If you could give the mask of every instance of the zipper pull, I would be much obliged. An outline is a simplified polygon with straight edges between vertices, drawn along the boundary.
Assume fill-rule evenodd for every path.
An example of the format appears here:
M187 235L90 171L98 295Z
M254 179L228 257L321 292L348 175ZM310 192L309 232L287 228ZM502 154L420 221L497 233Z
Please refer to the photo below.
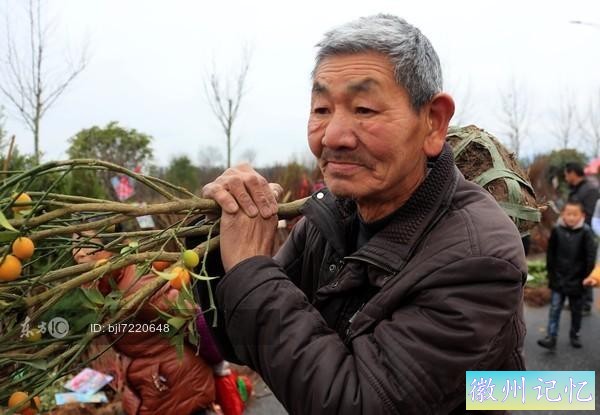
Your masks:
M358 309L351 317L348 321L348 327L346 331L346 337L345 342L348 343L352 334L351 325L354 320L359 312L361 312L364 307L366 303L362 303L360 307Z

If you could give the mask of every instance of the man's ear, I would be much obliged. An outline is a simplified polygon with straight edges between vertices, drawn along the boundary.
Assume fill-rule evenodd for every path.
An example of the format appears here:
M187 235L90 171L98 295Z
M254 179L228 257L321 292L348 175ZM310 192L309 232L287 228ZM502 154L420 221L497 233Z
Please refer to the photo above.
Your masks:
M427 157L435 157L439 155L445 142L448 127L450 120L454 114L455 106L454 102L451 96L445 93L437 93L430 102L423 110L425 110L427 132L424 140L423 149Z

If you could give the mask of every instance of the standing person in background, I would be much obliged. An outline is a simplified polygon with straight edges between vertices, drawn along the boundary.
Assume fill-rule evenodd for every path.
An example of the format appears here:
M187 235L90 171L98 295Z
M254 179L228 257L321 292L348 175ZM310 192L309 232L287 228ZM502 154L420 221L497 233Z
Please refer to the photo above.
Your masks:
M549 283L552 293L547 336L537 341L539 346L553 350L556 346L561 310L566 298L568 296L571 309L571 324L570 337L571 345L576 348L582 347L579 337L585 288L583 282L593 269L595 261L596 247L594 233L586 223L582 204L578 201L569 200L564 206L557 224L552 231L547 250L547 266Z
M570 162L565 165L564 177L570 188L569 199L578 201L582 204L585 214L585 222L588 226L592 226L592 219L597 202L600 196L598 188L592 183L585 178L583 167L580 163L574 162ZM593 291L591 287L585 289L584 297L583 310L583 315L589 315L593 304Z

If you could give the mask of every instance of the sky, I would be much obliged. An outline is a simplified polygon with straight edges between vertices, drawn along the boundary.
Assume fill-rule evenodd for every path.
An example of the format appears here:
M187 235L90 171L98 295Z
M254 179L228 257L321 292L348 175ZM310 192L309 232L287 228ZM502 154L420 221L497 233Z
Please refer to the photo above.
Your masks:
M247 92L241 104L238 122L234 127L234 162L249 148L256 150L255 164L259 166L309 157L306 133L315 45L326 30L359 17L383 12L398 15L419 28L429 38L441 59L446 90L454 96L457 106L456 123L475 124L504 139L506 133L501 121L500 96L514 78L530 106L530 128L521 153L525 156L547 151L558 145L552 133L561 99L569 95L582 109L594 95L600 95L600 0L543 1L531 0L444 1L356 0L304 1L101 0L53 0L47 3L46 14L52 24L49 52L54 73L64 68L65 60L87 45L89 64L42 120L40 145L46 161L67 158L68 139L82 129L115 121L153 136L155 163L165 166L173 156L187 155L197 164L200 151L214 145L224 154L225 138L206 100L203 83L214 64L223 79L236 73L245 46L252 50ZM32 152L32 136L2 95L0 101L5 107L5 129L16 136L20 151ZM12 32L24 34L27 27L20 18L25 0L0 0L0 13L10 13ZM0 27L0 56L5 56L4 18ZM572 24L573 19L592 24Z

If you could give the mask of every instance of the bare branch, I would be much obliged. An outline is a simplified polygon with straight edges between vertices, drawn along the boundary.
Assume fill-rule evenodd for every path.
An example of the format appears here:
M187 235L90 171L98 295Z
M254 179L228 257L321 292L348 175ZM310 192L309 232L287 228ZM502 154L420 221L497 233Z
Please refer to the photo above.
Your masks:
M504 125L506 134L508 138L510 147L514 153L518 156L523 143L527 136L529 112L529 107L527 97L523 89L517 85L517 81L513 78L509 83L507 89L501 95L501 120Z
M589 144L592 153L592 157L600 157L600 89L596 91L596 95L591 98L584 116L578 116L578 127L585 141Z
M238 115L241 102L245 94L245 88L246 80L250 65L250 54L248 48L245 48L241 65L239 72L235 81L235 88L231 88L230 83L230 79L225 78L225 87L222 87L223 81L217 73L214 63L212 71L209 76L205 76L204 87L205 96L213 113L218 121L225 135L226 140L227 158L227 167L231 166L232 139L233 127Z
M575 131L576 114L576 110L572 94L567 90L562 93L558 100L559 107L553 118L554 124L552 127L551 134L554 135L558 142L560 148L565 149L569 148Z

